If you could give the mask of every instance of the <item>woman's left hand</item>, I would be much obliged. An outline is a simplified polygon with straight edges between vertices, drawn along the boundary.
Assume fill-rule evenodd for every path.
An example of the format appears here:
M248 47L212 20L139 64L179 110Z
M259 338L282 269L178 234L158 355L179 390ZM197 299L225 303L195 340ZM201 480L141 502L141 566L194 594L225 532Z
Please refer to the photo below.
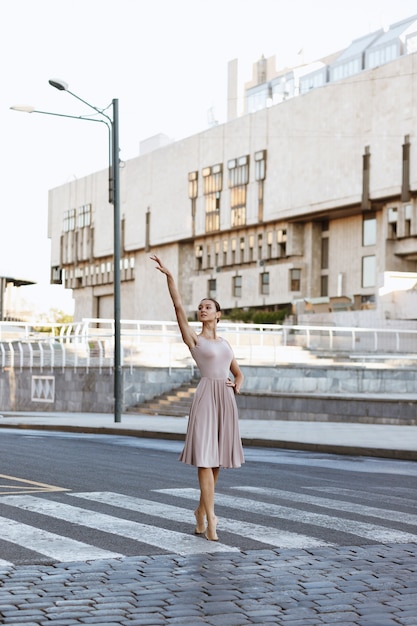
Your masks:
M240 392L240 391L237 387L236 383L234 382L229 378L228 378L226 382L226 384L228 387L232 387L235 394L239 394Z

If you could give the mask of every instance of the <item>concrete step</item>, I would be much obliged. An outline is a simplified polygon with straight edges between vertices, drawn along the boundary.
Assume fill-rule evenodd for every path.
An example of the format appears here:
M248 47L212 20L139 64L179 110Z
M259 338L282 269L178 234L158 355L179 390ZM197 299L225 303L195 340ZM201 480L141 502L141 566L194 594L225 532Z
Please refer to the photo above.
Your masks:
M143 413L151 415L163 415L179 417L183 417L188 416L192 398L199 381L199 379L193 379L192 381L183 384L177 388L164 393L159 396L147 401L128 408L129 413Z

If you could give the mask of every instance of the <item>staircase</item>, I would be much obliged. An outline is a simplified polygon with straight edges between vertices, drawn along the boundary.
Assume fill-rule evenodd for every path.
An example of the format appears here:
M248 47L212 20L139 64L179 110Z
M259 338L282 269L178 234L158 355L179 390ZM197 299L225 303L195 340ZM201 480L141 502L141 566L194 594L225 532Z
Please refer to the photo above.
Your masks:
M137 413L151 415L161 415L179 417L188 417L193 396L199 381L199 378L194 378L189 381L176 388L164 393L161 395L145 402L128 408L127 411L130 413Z

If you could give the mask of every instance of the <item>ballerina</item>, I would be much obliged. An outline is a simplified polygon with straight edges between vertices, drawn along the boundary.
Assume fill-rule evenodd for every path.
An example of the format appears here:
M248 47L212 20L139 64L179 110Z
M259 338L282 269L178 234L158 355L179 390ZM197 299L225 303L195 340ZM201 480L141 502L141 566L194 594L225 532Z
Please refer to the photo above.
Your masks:
M239 468L244 461L244 457L239 430L238 413L235 396L239 394L244 378L229 343L217 334L217 325L221 315L221 309L218 301L204 297L198 305L197 316L202 325L201 331L198 335L188 321L177 286L171 273L158 256L154 255L150 258L157 263L156 268L167 277L167 285L174 307L177 320L183 341L188 347L200 371L201 378L192 401L184 447L178 460L197 467L200 490L200 502L194 513L196 520L195 534L204 535L209 541L217 541L217 519L214 508L215 490L220 468ZM231 372L233 380L229 377Z

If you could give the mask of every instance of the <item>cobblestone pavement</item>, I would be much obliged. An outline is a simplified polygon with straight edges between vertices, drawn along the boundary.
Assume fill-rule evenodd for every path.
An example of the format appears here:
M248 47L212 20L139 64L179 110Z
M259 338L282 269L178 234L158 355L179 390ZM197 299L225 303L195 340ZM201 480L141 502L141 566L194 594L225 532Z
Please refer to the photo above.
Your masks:
M328 547L311 550L265 550L231 554L220 553L188 556L164 555L113 559L83 563L64 563L30 566L0 566L0 623L6 626L71 626L81 624L98 624L102 626L139 626L180 625L244 626L253 624L291 626L319 626L323 624L341 624L345 626L417 626L417 544L402 544L353 547Z

